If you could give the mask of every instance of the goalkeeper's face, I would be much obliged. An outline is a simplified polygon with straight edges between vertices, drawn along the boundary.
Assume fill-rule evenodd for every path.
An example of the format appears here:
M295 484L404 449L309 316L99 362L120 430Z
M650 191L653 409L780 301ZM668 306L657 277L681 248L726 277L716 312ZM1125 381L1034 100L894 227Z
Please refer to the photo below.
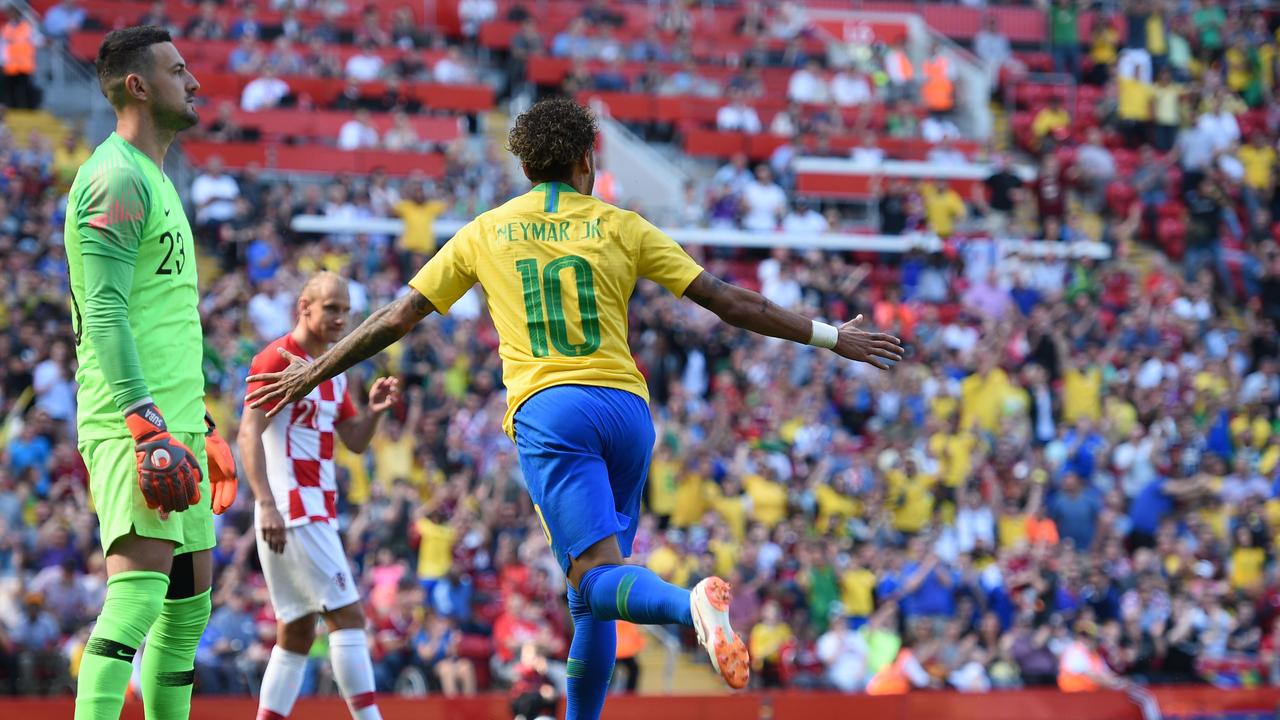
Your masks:
M185 61L172 43L164 42L152 46L153 66L148 78L149 98L151 113L159 127L176 132L194 126L199 120L195 105L195 95L200 85L187 67Z

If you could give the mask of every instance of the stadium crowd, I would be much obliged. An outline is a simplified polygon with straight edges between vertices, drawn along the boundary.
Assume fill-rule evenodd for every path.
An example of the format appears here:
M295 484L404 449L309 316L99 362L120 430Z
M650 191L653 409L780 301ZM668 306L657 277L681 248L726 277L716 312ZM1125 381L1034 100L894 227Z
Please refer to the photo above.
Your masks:
M1271 104L1275 40L1245 15L1218 21L1211 5L1184 17L1140 1L1130 15L1166 33L1167 66L1183 70L1174 142L1185 188L1140 163L1139 202L1114 209L1106 195L1112 132L1163 148L1160 118L1138 128L1104 118L1098 133L1046 116L1031 152L1040 177L1024 188L999 169L986 195L964 198L935 185L884 187L879 229L888 234L925 230L949 239L940 252L892 257L775 251L764 259L733 251L691 248L714 274L760 288L771 300L835 321L860 313L910 344L910 356L887 374L845 364L815 350L752 338L718 325L709 314L643 283L632 305L632 348L651 388L659 438L634 558L679 585L718 573L735 585L734 624L748 637L761 686L831 687L850 692L950 686L964 691L1055 684L1065 657L1100 656L1115 675L1137 682L1280 683L1280 574L1274 561L1280 526L1280 255L1272 234L1279 113L1246 146L1231 138L1201 163L1191 157L1256 80L1262 105ZM500 429L503 399L495 333L475 292L444 317L425 322L402 343L351 372L360 389L380 374L399 374L409 394L363 457L338 452L343 490L338 512L368 602L379 691L466 693L499 683L525 689L561 673L569 626L563 582L524 494L513 448ZM65 191L88 150L75 135L56 148L36 134L22 146L0 133L0 412L0 693L63 692L73 677L106 583L82 464L74 447L74 346L61 229ZM255 172L230 175L213 162L193 183L191 216L200 233L208 404L223 433L233 435L249 359L289 328L296 291L308 273L327 268L350 278L357 315L389 301L435 247L434 221L469 218L521 190L498 151L455 147L443 181L342 177L327 185L291 185ZM248 488L220 523L213 615L197 661L200 693L253 692L274 641L274 624L254 548ZM741 157L721 168L674 224L811 231L848 222L791 194L784 163L752 169ZM1065 243L1082 236L1108 241L1114 256L1105 262L999 254L983 233L1008 227ZM1063 31L1052 35L1055 62L1091 81L1140 41L1155 66L1154 34L1094 38L1087 68ZM288 221L297 214L405 219L402 237L297 235ZM1169 201L1189 211L1187 257L1182 265L1140 245ZM306 693L332 688L320 639ZM1248 38L1250 82L1232 81L1237 34ZM1187 41L1193 61L1176 63L1173 37ZM1055 29L1074 3L1054 4Z

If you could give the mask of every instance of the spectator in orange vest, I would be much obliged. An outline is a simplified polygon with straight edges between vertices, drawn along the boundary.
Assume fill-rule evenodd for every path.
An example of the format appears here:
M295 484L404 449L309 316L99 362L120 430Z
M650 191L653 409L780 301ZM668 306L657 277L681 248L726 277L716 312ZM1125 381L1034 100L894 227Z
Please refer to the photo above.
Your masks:
M8 20L0 31L0 40L4 47L3 83L0 87L0 100L9 108L33 109L39 105L38 90L31 81L36 65L36 47L40 37L15 4L8 7Z
M916 85L916 74L914 65L903 43L899 42L892 46L885 54L884 59L885 71L888 82L889 99L895 100L899 99L914 100Z
M867 685L866 692L870 695L894 695L905 694L913 688L927 688L935 683L909 648L904 647L899 652L894 661L874 674Z
M930 112L936 114L945 114L954 110L955 96L954 78L956 73L955 66L949 56L943 53L941 47L935 44L929 57L922 65L923 84L921 91L923 103Z
M1106 689L1123 691L1139 708L1145 720L1159 720L1162 716L1154 696L1146 689L1116 674L1107 664L1100 653L1096 625L1091 621L1076 622L1075 631L1076 638L1063 652L1059 660L1058 687L1063 693L1090 692Z
M615 677L618 669L625 669L626 675L624 689L625 693L636 693L640 673L640 669L636 658L646 645L646 640L640 629L634 624L620 620L615 623L617 634Z

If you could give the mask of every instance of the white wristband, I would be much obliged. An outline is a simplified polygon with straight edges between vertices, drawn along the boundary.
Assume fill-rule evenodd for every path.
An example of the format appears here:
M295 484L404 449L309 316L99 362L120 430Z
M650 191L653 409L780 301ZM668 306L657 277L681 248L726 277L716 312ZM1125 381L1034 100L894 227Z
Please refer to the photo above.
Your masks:
M808 344L812 346L828 349L832 349L836 346L838 339L838 329L832 325L813 320L812 323L812 335Z

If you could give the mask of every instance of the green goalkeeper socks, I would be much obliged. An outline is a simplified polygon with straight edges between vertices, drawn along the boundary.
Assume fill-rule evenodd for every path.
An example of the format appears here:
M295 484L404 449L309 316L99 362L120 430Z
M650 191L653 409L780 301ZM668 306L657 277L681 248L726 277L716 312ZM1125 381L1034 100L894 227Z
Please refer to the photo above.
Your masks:
M169 581L168 577L161 573L145 571L129 571L116 574L109 579L103 608L85 648L80 666L74 720L117 720L121 713L132 670L133 659L144 637L161 612Z
M196 596L175 600L164 599L163 609L150 631L142 662L142 691L146 720L185 720L189 717L194 677L194 660L199 642L210 616L211 607L210 590Z

